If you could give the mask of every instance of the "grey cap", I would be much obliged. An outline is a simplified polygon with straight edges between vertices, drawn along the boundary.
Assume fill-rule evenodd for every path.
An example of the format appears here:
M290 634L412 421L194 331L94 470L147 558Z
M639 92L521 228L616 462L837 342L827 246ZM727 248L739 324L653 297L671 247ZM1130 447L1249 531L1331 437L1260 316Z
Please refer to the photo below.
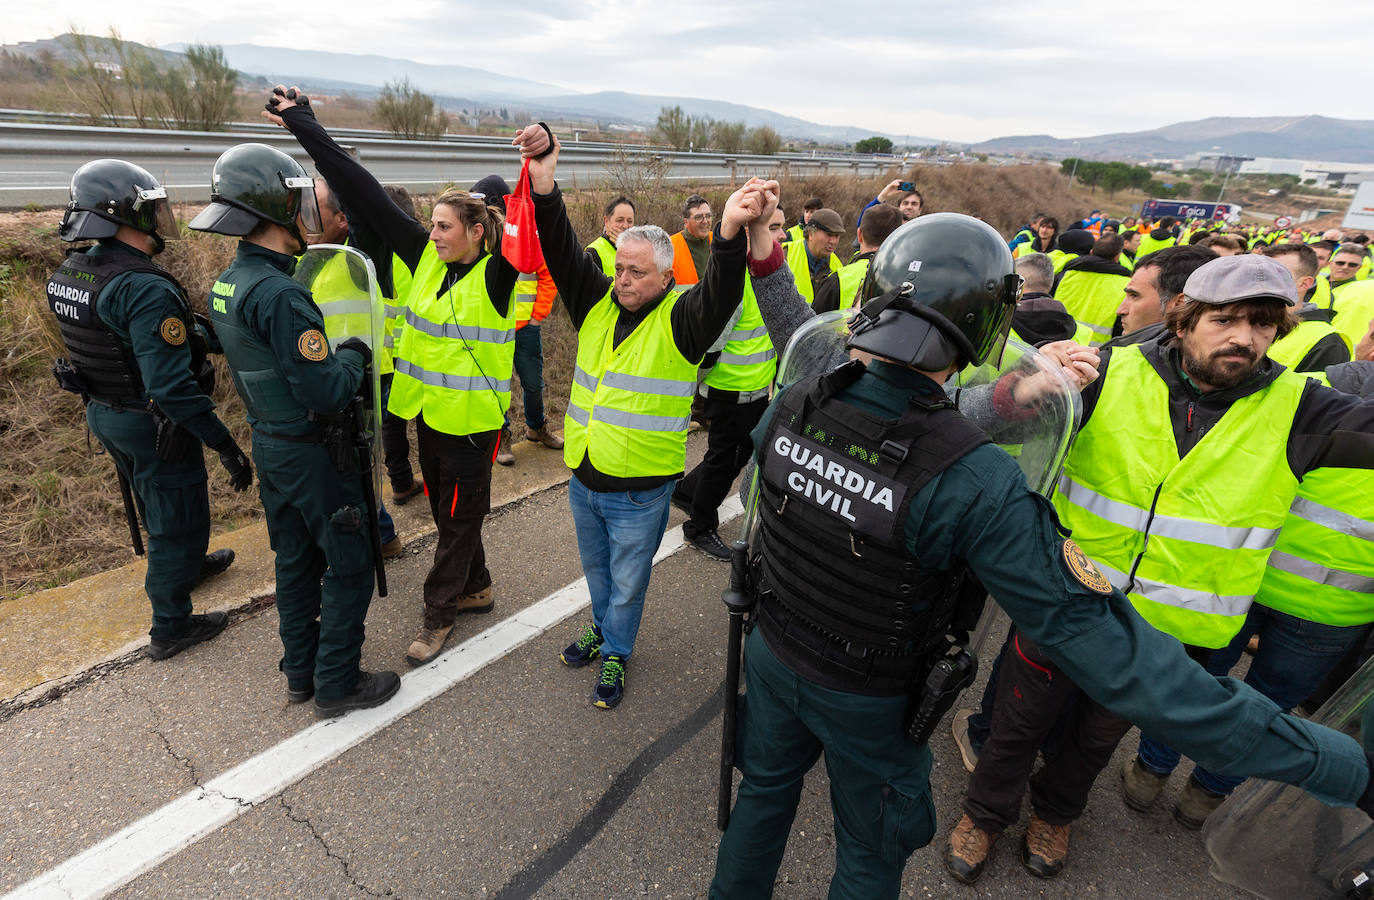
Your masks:
M808 226L813 227L830 234L843 234L845 229L842 217L834 209L822 208L812 213Z
M1295 306L1298 302L1296 286L1292 275L1284 265L1270 257L1252 254L1222 257L1209 261L1196 269L1187 279L1183 293L1189 299L1204 303L1222 305L1250 299L1269 299L1282 300L1289 306Z

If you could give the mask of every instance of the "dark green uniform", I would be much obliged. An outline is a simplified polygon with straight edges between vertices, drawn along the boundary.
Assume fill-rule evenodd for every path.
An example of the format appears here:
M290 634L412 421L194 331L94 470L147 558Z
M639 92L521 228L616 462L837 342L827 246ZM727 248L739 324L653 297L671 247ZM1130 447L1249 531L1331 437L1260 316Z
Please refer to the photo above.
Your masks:
M308 292L289 277L296 263L292 257L243 241L232 264L217 280L210 294L210 312L253 429L253 454L272 547L276 554L276 602L284 651L280 666L293 691L314 686L317 702L333 702L350 694L357 683L365 617L372 595L373 564L361 475L339 475L331 462L317 417L334 415L344 408L361 385L364 360L353 350L331 351L324 335L323 318Z
M208 545L210 530L206 471L201 444L220 447L233 439L214 411L214 403L195 382L188 336L191 328L187 309L172 282L151 272L125 272L114 277L95 299L99 317L133 353L144 390L141 405L101 403L99 385L90 384L92 397L86 408L87 422L133 488L148 534L145 588L153 609L150 637L156 640L176 639L185 630L192 608L190 593L196 584ZM182 454L163 461L156 452L154 423L146 408L148 400L198 440L186 441ZM86 253L96 259L124 253L147 265L151 257L122 242L107 238Z
M1234 680L1213 678L1188 660L1177 641L1149 626L1058 530L1051 504L1029 489L1018 466L1002 451L987 444L968 452L927 482L909 502L902 545L915 565L904 579L912 584L966 561L1021 630L1030 635L1091 697L1154 734L1168 732L1169 743L1208 765L1296 784L1328 803L1351 806L1369 782L1370 767L1358 744L1346 736L1282 714L1273 703ZM871 899L897 896L906 859L933 837L935 826L928 781L930 748L908 743L902 732L908 698L888 692L838 690L823 683L853 661L843 653L809 659L769 628L763 599L760 622L747 640L745 666L748 692L741 705L736 764L743 775L736 804L720 845L711 899L770 897L798 802L805 772L825 752L835 818L837 866L829 897ZM926 376L899 366L876 361L858 381L836 394L838 403L895 420L915 396L944 400L943 390ZM782 391L753 435L760 459L774 450L766 438ZM842 612L856 605L838 596L834 608ZM799 487L788 503L807 503ZM754 283L762 298L766 278Z

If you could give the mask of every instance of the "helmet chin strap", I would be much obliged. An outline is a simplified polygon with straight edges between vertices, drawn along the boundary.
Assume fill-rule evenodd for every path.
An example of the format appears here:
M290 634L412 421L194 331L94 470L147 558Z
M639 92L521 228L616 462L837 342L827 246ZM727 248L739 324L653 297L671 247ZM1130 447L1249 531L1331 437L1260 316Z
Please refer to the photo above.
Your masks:
M875 325L883 312L892 307L911 309L910 296L915 287L909 282L903 282L900 286L871 300L862 306L849 322L849 329L852 334L861 334Z

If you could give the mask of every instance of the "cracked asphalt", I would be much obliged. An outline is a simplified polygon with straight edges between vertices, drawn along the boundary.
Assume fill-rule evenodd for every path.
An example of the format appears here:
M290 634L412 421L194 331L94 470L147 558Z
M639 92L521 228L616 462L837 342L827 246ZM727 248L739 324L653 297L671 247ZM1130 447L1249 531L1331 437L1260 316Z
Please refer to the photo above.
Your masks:
M588 703L596 667L570 671L556 657L587 616L570 618L261 803L247 804L241 815L112 893L118 898L342 898L366 896L410 898L704 898L714 864L716 782L726 618L720 599L728 568L686 547L656 567L622 706L609 712ZM222 636L160 664L135 656L100 665L56 694L8 708L0 727L0 894L9 891L314 723L310 705L288 705L279 672L275 611L241 613ZM1210 879L1201 842L1167 814L1184 781L1176 774L1160 807L1146 816L1129 812L1118 798L1116 773L1135 745L1129 736L1075 828L1069 867L1050 883L1032 878L1015 860L1021 825L1007 835L987 876L972 889L947 877L940 859L967 780L948 732L948 716L934 737L933 792L940 826L934 844L914 855L904 878L904 897L1227 898L1244 895ZM565 487L555 487L493 512L484 533L498 601L493 614L461 618L450 647L581 577ZM401 656L419 624L419 591L434 545L425 537L387 567L393 593L372 603L363 667L406 671ZM823 765L809 775L777 884L778 898L823 898L832 869L834 841Z

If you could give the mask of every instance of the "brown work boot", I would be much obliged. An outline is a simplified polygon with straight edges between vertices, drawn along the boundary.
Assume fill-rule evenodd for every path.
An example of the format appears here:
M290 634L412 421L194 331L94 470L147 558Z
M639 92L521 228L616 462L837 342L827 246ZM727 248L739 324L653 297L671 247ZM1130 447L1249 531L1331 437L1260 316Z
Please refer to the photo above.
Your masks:
M955 879L964 884L974 884L985 871L998 835L986 832L975 825L966 813L959 820L951 834L945 860L947 869Z
M405 655L406 662L413 666L419 666L432 660L439 655L454 627L450 625L445 627L430 628L426 626L421 628L420 632L409 647Z
M381 545L381 554L384 559L394 559L403 556L405 552L404 543L400 537L397 536Z
M393 485L392 489L393 497L393 502L398 506L404 506L412 499L420 495L424 492L424 482L412 480L409 487L398 489Z
M1021 842L1020 855L1022 863L1031 874L1041 878L1053 878L1063 870L1069 848L1070 825L1052 825L1034 814Z
M480 591L470 594L460 595L457 602L457 613L488 613L494 608L493 587L490 585Z
M957 712L952 722L951 729L954 740L959 750L964 768L970 773L974 772L978 761L978 752L973 747L969 733L969 720L974 713L973 709L962 709Z
M1173 809L1173 818L1189 830L1199 830L1210 815L1227 799L1227 795L1215 794L1208 790L1198 783L1195 777L1190 775L1185 788Z
M1147 812L1155 803L1168 780L1168 775L1160 775L1152 772L1146 768L1137 756L1130 759L1122 770L1122 790L1123 800L1128 807L1139 812Z
M559 450L564 449L564 440L561 436L550 433L547 424L537 429L531 429L527 427L526 439L531 442L539 443L550 449Z
M515 462L515 458L511 450L511 432L508 428L503 427L500 432L498 447L495 459L497 463L503 466L512 466Z

